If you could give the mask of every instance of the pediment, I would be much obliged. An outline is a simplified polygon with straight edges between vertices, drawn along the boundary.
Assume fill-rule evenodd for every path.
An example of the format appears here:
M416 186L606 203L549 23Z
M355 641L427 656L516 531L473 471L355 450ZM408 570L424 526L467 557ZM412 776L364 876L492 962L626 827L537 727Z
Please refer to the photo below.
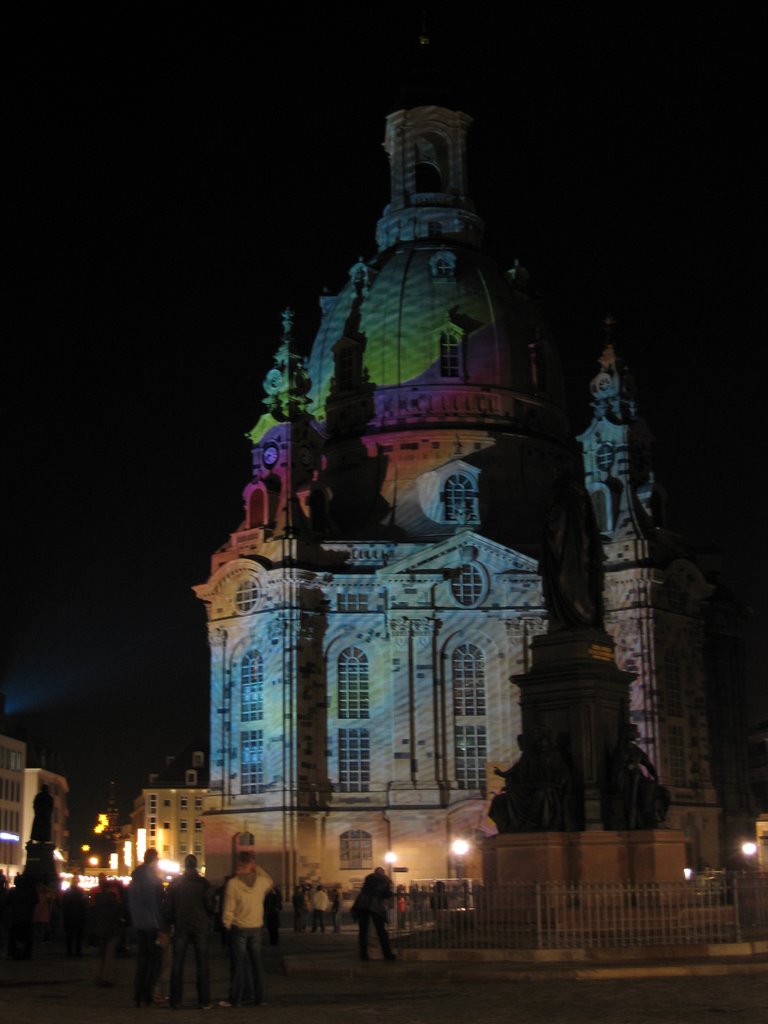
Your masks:
M538 575L538 561L509 548L492 541L471 530L464 530L449 538L390 563L376 573L378 577L388 578L394 576L443 573L447 569L452 569L468 560L477 560L496 574L517 574ZM468 553L468 549L473 549L474 553Z

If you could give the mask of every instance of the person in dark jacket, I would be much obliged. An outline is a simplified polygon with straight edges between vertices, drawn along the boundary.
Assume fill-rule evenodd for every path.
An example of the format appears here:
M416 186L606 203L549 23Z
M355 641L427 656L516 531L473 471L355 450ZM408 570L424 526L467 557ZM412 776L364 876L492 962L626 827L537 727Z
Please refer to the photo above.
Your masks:
M392 952L386 926L387 904L392 898L393 894L390 881L383 867L377 867L374 872L365 877L361 890L352 906L352 917L357 920L359 932L358 937L360 960L368 960L368 935L369 921L374 924L383 955L385 960L393 961L397 958Z
M265 924L269 937L270 945L279 945L279 936L280 916L282 909L282 896L279 888L276 886L265 895Z
M163 897L163 885L158 872L158 854L156 849L151 848L146 851L143 863L132 872L132 880L128 888L128 905L131 921L137 940L137 958L134 982L134 999L136 1007L152 1005L154 988L162 966L162 948L157 944L158 932L164 928Z
M184 873L171 882L168 892L168 912L173 931L173 955L171 973L170 1004L171 1008L178 1008L181 1004L183 986L183 969L187 949L190 943L195 951L198 1004L201 1009L210 1009L210 977L208 957L208 946L211 920L214 913L215 891L209 882L197 870L198 863L196 857L190 854L186 857Z
M62 894L60 899L67 956L82 956L82 945L88 911L88 898L80 886L78 877L75 875L66 891Z

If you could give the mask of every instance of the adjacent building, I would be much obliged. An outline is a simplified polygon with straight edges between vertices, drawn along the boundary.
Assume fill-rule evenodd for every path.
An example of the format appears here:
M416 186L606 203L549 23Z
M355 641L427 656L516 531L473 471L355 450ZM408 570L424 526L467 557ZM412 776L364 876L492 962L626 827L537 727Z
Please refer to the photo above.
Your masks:
M196 854L201 871L205 871L205 853L202 818L204 801L209 786L208 741L192 741L179 755L168 757L165 766L160 772L151 774L147 786L136 799L131 817L132 830L138 861L143 855L143 850L139 849L137 841L142 829L146 831L144 848L155 847L161 859L182 865L187 854Z

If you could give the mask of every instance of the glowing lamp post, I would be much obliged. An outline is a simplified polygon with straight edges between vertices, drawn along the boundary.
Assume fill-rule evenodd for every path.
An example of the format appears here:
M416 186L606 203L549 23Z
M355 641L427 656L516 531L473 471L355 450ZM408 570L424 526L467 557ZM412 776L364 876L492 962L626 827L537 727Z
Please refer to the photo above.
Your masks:
M385 854L384 859L387 864L390 877L391 878L392 874L393 866L397 860L397 854L391 851L389 851Z
M753 867L754 859L758 851L757 843L750 841L745 841L741 847L741 852L748 867Z
M464 839L458 839L453 842L451 849L455 858L456 864L457 877L461 880L463 877L463 859L469 851L469 845Z

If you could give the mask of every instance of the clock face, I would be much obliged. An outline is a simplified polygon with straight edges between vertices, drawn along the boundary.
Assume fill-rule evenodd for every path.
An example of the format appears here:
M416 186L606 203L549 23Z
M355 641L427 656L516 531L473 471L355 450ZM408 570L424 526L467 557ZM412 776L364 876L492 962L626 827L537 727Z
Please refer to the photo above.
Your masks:
M276 463L279 455L277 445L271 443L264 447L262 455L262 460L265 466L271 467Z

